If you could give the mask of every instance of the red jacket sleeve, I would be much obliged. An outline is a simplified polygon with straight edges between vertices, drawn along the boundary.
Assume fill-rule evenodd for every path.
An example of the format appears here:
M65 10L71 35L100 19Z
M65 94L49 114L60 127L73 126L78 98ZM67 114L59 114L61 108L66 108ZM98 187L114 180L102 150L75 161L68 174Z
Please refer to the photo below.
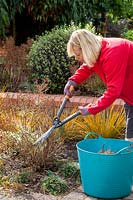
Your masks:
M92 68L89 68L88 65L84 64L82 65L81 65L79 69L76 71L74 75L69 78L69 80L71 80L77 83L78 84L80 84L89 78L89 77L93 72Z
M128 62L129 48L125 48L124 44L116 48L114 48L106 53L103 64L100 66L103 73L105 77L105 81L107 86L107 89L101 97L93 104L88 106L88 111L92 114L96 114L101 111L105 109L113 103L120 95L121 94L124 82L125 79L127 74L126 73L127 64Z

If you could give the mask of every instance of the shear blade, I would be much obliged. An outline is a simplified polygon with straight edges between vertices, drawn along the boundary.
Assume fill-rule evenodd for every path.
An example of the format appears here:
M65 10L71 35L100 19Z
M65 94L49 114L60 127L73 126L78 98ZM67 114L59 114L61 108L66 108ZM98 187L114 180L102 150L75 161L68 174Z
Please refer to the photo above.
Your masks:
M45 140L48 138L55 128L55 126L52 126L50 129L39 137L34 144L36 145L37 144L41 143L41 145L44 141Z

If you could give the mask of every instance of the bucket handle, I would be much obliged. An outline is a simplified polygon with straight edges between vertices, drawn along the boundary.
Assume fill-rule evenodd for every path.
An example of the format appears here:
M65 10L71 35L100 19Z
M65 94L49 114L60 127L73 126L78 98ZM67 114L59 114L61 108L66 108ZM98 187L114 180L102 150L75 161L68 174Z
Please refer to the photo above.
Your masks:
M90 132L88 133L87 133L84 139L85 139L89 138L87 137L91 135L95 135L99 138L101 138L103 137L95 132Z
M125 152L125 153L129 152L133 152L133 146L129 146L125 147L118 151L116 154L120 154Z

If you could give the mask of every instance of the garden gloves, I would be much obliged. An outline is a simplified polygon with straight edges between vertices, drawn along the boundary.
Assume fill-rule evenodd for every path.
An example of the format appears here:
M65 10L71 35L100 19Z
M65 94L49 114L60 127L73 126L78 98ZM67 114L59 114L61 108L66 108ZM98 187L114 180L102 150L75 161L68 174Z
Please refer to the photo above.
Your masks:
M71 98L74 94L74 90L70 90L70 86L72 86L76 87L77 85L78 84L73 81L69 80L65 86L64 91L64 95L66 95L70 97Z
M81 113L82 116L89 115L90 114L88 110L88 105L86 106L79 106L78 108Z
M74 90L70 90L71 85L72 86L76 87L77 85L77 83L73 81L69 80L65 86L64 91L64 95L66 95L70 97L71 98L74 94ZM81 115L83 115L84 116L89 114L88 108L88 104L87 106L79 106L78 108L81 113Z

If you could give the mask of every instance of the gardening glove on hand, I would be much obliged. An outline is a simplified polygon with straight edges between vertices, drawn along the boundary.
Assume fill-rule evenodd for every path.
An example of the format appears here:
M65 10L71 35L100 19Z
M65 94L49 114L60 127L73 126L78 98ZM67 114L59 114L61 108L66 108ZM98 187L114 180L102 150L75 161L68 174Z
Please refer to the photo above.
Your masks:
M74 90L75 89L71 90L70 89L71 86L76 87L77 85L78 84L73 81L69 80L65 86L64 89L64 95L66 95L70 97L71 98L74 94Z
M90 114L88 110L88 105L86 106L79 106L78 108L81 113L82 116L85 116Z

